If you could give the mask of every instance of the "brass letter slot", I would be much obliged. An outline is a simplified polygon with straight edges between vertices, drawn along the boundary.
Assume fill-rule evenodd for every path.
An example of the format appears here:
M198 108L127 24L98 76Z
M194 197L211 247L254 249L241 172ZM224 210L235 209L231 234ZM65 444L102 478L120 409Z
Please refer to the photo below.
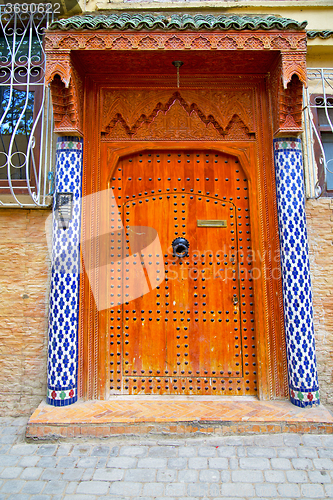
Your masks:
M226 228L227 226L227 221L225 220L197 220L197 227L219 227Z

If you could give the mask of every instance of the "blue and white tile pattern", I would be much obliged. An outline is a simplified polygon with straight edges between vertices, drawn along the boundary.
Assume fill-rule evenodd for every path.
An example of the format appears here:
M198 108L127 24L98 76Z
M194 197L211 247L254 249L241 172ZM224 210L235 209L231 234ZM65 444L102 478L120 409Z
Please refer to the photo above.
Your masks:
M290 396L292 404L302 407L311 406L319 404L319 391L316 361L313 319L312 297L305 211L305 204L301 139L293 138L274 139L274 149L276 180L280 241L285 324Z
M56 406L65 406L74 403L77 399L78 347L78 321L80 274L80 231L81 209L82 161L83 140L76 137L60 137L57 142L56 163L55 193L69 192L73 193L73 215L67 229L59 228L54 211L53 216L52 269L51 281L49 323L48 370L48 380L47 403Z

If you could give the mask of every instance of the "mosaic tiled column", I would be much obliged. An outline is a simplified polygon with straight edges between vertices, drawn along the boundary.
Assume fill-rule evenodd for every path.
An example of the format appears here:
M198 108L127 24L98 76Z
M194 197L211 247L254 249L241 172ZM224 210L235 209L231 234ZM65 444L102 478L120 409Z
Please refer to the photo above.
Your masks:
M57 193L73 193L73 212L67 228L60 227L56 217L55 206L53 214L52 271L51 280L49 320L48 371L48 380L47 403L56 406L65 406L74 403L77 399L78 347L78 314L79 310L80 254L79 250L80 240L82 167L82 154L83 144L82 139L75 137L61 137L57 140L56 163L55 198L56 204Z
M274 150L280 242L285 325L290 396L291 402L296 405L302 407L311 406L319 404L319 392L316 362L313 317L312 297L306 223L302 152L301 140L293 138L279 138L274 140Z

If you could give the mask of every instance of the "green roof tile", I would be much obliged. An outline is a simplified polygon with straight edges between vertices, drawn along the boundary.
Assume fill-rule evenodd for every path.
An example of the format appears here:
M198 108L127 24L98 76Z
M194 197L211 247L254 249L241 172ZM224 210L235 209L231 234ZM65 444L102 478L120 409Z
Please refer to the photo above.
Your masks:
M306 29L307 21L301 22L290 19L272 16L262 17L258 16L218 15L198 15L185 14L181 15L175 14L170 15L134 14L125 13L119 14L113 14L105 15L89 15L75 16L54 21L49 27L50 30L96 30L100 29L119 30L165 30L169 31L174 30L180 31L191 30L219 30L223 31L230 30L270 30L274 29L283 30L287 29L300 30Z

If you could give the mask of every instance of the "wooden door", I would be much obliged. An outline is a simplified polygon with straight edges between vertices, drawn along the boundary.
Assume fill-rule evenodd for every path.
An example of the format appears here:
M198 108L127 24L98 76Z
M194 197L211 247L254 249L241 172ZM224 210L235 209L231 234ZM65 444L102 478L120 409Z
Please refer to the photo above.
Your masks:
M121 207L123 223L126 228L128 255L132 252L130 234L131 228L146 227L156 229L162 253L153 255L140 251L136 264L143 267L148 292L128 302L124 296L120 305L109 310L110 346L110 394L142 394L247 395L256 394L256 350L254 320L253 282L251 268L251 231L247 179L241 166L233 156L207 151L157 151L138 153L124 158L118 163L111 182ZM188 245L187 255L178 257L171 244L178 237L184 237ZM152 273L163 260L165 280L153 283ZM121 273L123 282L131 281L133 272L124 259Z

